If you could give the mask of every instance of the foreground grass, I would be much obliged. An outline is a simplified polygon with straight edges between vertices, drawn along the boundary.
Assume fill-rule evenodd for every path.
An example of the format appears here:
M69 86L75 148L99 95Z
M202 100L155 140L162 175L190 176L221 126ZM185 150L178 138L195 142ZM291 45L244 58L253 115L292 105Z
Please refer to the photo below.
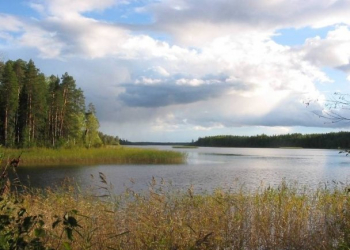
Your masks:
M12 196L7 199L22 200L21 206L27 209L28 214L42 216L45 232L41 237L46 246L53 249L60 249L63 244L70 249L123 249L128 250L151 249L177 250L184 249L350 249L350 197L341 185L332 189L322 188L311 190L298 191L296 187L283 183L277 188L258 189L251 192L231 192L219 190L209 194L194 194L191 189L178 191L166 184L157 184L155 178L151 181L148 193L140 194L127 189L123 195L113 195L105 176L101 174L100 197L96 197L96 190L81 192L73 185L66 185L57 189L49 189L42 191L27 191L16 197ZM62 234L67 224L59 225L53 229L51 225L57 223L57 217L64 221L69 213L77 220L76 226L72 227L72 238Z
M92 164L177 164L185 162L185 155L181 153L172 151L164 151L153 149L132 148L117 146L119 147L93 148L88 149L84 148L62 149L58 149L36 148L20 150L16 149L3 149L4 153L9 159L16 158L21 154L21 159L20 166L57 165L69 165Z

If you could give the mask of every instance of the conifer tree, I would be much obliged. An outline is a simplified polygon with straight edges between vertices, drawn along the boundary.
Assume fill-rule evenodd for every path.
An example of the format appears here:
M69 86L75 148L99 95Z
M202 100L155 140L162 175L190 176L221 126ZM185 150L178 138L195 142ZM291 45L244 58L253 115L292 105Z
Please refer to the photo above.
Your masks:
M47 99L48 110L47 129L47 137L49 140L52 147L56 147L56 142L58 138L59 118L59 112L61 105L62 101L60 89L60 78L53 75L52 74L49 78L48 92Z
M7 61L3 69L1 82L0 87L0 94L1 92L0 100L0 104L1 110L0 114L2 118L1 117L2 124L3 122L2 129L2 138L4 146L13 146L15 142L15 124L16 116L18 105L18 83L16 75L13 69L13 61Z
M25 78L25 76L26 62L20 59L19 59L14 62L13 68L15 72L18 82L18 92L17 90L18 99L19 101L21 91L23 87ZM19 145L20 143L20 132L19 115L19 105L18 103L18 108L16 112L15 123L15 141L16 145Z
M75 144L81 137L83 130L82 123L85 111L85 100L82 89L77 89L74 78L66 73L61 77L62 81L60 86L61 90L62 98L62 102L60 107L60 111L59 120L60 120L59 127L59 136L69 142Z
M48 78L37 69L32 59L27 63L20 59L14 62L9 60L5 63L0 62L0 144L7 146L17 146L21 147L40 146L51 146L53 147L75 145L84 145L86 134L90 145L102 144L97 132L99 125L95 112L95 108L90 103L88 112L85 114L85 98L82 90L76 87L75 79L66 72L61 78L52 75ZM89 131L87 134L83 132Z

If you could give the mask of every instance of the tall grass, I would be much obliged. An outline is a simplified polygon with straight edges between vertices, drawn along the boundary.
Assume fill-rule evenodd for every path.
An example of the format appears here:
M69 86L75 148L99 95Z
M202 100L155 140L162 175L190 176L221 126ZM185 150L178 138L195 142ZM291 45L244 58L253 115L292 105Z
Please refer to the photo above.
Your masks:
M177 250L184 249L350 249L350 198L343 186L339 186L331 189L321 187L316 190L299 190L296 185L289 185L284 182L277 188L267 188L254 190L250 192L240 191L234 192L224 191L219 189L212 193L204 194L194 194L192 189L184 190L176 190L170 185L151 180L148 193L136 193L129 189L120 195L113 194L104 175L100 173L102 191L105 193L96 198L96 190L92 190L83 192L73 185L65 185L57 189L51 189L32 191L21 194L23 204L30 214L41 214L46 222L45 244L55 249L62 243L62 239L56 236L62 232L62 225L53 229L50 225L69 211L77 210L76 217L79 225L73 233L73 240L69 242L71 249L123 249L128 250L151 249Z
M15 149L3 149L4 153L9 159L16 158L21 154L21 159L20 166L45 165L69 165L92 164L175 164L184 163L186 156L182 153L171 151L164 151L153 149L131 148L118 146L120 147L96 148L92 148L88 149L84 148L62 149L34 148L21 150Z

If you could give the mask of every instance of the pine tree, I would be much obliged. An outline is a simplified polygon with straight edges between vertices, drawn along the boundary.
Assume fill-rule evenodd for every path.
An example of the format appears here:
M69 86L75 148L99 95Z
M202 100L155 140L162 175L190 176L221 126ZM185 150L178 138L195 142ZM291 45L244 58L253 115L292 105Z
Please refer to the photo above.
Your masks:
M1 120L3 124L2 128L2 132L3 144L6 146L14 146L15 140L15 125L16 115L18 107L18 81L15 73L13 69L13 61L8 61L5 65L2 74L2 80L0 86L0 93L1 99L0 103L1 109L1 115L2 119Z
M46 131L47 109L47 104L46 100L47 96L47 89L48 91L45 75L41 73L42 74L38 74L35 85L34 86L34 90L35 94L33 100L33 134L32 136L34 144L38 146L45 146L47 138L46 137Z
M25 76L26 62L20 59L19 59L14 62L13 68L15 72L18 82L18 89L17 93L18 97L18 101L20 98L20 94L22 90L24 84L25 78ZM16 112L15 125L15 141L16 145L19 145L20 143L20 131L19 116L20 112L19 111L19 107L20 105L18 103L18 108Z
M59 118L59 112L61 105L62 101L60 89L60 78L53 75L52 74L49 78L48 92L47 97L48 112L47 127L47 137L50 142L51 146L54 147L56 146L56 142L58 138Z
M25 73L25 78L23 86L20 95L20 129L22 145L26 147L27 146L35 145L33 140L35 134L34 131L35 123L34 114L34 110L35 88L36 83L38 74L38 71L34 64L34 63L31 59L26 66Z
M60 138L65 139L69 143L75 145L80 138L81 140L83 130L82 123L85 111L85 98L81 89L77 89L74 78L66 73L61 77L62 81L60 86L61 90L62 98L62 103L60 108L59 121L60 119L59 130L59 134Z
M61 79L55 75L48 78L37 69L32 59L27 63L20 59L14 62L12 60L5 63L0 62L0 143L9 146L18 146L22 147L39 146L50 146L55 147L65 145L83 145L85 140L84 131L89 131L88 136L89 145L96 145L102 143L97 133L99 125L93 105L89 104L89 111L85 114L85 98L82 90L76 87L74 78L67 73L64 74Z

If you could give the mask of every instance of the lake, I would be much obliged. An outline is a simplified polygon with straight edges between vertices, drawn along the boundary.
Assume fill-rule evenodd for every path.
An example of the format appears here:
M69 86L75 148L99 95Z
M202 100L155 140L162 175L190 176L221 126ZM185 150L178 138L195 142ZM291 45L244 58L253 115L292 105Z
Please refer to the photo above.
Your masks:
M23 183L29 183L33 187L45 187L58 185L67 178L77 180L82 187L95 186L99 184L98 173L102 172L113 185L114 191L118 193L124 191L126 187L131 188L136 191L147 190L153 176L158 182L162 179L177 189L188 189L191 185L196 192L211 191L219 187L226 189L233 189L244 188L248 190L254 190L261 186L278 186L284 179L289 182L297 182L301 186L305 185L312 188L327 184L329 187L336 182L350 183L350 158L343 154L339 154L339 150L309 149L234 148L213 148L207 147L175 149L169 146L145 146L164 150L173 150L187 153L187 163L179 165L105 165L91 166L37 167L19 168L18 173Z

